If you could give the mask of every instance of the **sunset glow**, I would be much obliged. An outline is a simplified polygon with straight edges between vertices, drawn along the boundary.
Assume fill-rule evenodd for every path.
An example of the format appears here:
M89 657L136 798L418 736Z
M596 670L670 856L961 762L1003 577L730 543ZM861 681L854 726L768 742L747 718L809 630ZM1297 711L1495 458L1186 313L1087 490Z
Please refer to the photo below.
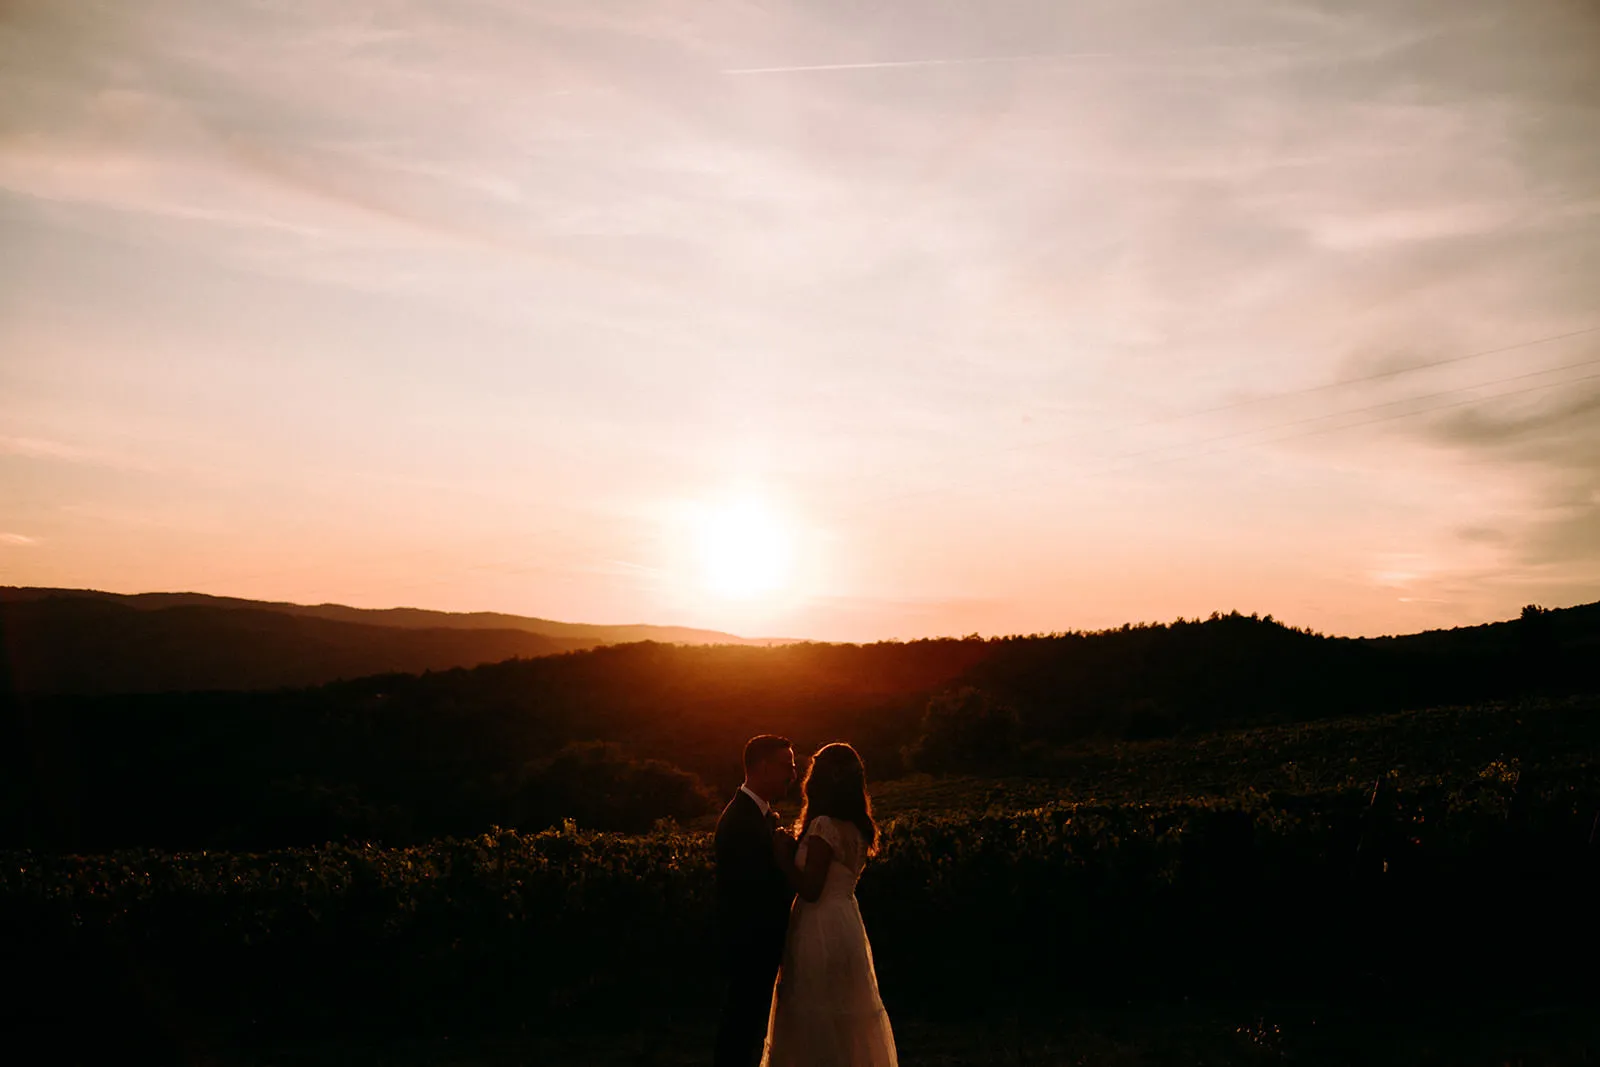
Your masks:
M777 3L699 11L677 4L244 5L183 0L95 6L27 0L0 9L0 584L204 592L264 599L508 612L582 622L654 622L840 640L1089 628L1241 608L1340 634L1402 632L1513 616L1523 603L1583 603L1600 588L1600 155L1600 17L1588 6L1086 4Z
M0 901L17 1045L113 1063L709 1064L720 1067L1299 1062L1599 1064L1600 810L1600 0L0 0Z
M698 536L703 576L707 590L717 595L734 599L750 599L782 591L791 579L793 549L790 536L778 518L759 499L745 498L710 509L702 518Z

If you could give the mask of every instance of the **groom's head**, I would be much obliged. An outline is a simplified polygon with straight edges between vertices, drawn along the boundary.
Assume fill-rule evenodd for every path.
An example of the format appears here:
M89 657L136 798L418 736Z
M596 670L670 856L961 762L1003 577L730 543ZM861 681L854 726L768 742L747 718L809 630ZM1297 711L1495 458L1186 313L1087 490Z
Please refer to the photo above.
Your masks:
M796 780L796 766L792 744L788 738L776 735L759 735L749 740L745 746L743 759L746 782L752 790L770 802L786 794Z

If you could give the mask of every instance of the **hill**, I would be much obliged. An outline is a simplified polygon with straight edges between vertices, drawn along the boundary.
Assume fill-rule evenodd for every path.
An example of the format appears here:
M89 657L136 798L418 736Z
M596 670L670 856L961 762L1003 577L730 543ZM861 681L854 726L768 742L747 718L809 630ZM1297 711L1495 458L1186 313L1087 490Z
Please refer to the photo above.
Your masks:
M453 613L410 608L362 609L333 604L312 606L185 593L118 594L89 590L0 587L0 647L4 647L12 687L25 692L89 693L267 689L308 685L381 673L417 673L643 640L688 644L772 644L778 639L748 639L722 632L669 626L576 624L498 613Z
M1214 731L1390 714L1403 709L1600 693L1600 604L1548 611L1530 607L1519 619L1456 630L1378 639L1332 638L1238 613L1090 633L860 645L801 643L776 647L620 645L424 674L394 673L282 691L73 695L33 693L0 698L0 841L50 847L258 847L354 836L396 842L475 832L493 824L539 829L572 814L597 829L648 826L655 817L696 818L738 780L740 744L754 732L786 732L801 750L842 737L861 748L874 781L918 773L1080 778L1088 765L1072 754L1085 745L1168 737L1179 749ZM1313 746L1332 764L1351 759L1333 733Z

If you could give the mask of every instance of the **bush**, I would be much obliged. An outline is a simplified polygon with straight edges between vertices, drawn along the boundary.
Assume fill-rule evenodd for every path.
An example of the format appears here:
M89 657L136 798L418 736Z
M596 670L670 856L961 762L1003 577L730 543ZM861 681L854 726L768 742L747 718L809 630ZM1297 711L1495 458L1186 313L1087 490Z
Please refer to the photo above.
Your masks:
M1523 983L1543 980L1577 1003L1574 974L1593 989L1585 954L1600 934L1600 861L1589 843L1600 787L1592 765L1536 784L1506 762L1461 781L1402 788L1382 782L1304 795L1201 798L1158 804L1053 804L1027 811L918 816L885 821L880 853L863 878L859 899L885 986L904 1002L966 1004L977 987L1081 997L1110 987L1129 995L1188 995L1196 989L1345 990L1359 983L1401 983L1413 993L1495 989L1512 966ZM448 1025L487 1026L502 1018L550 1018L588 1009L612 1021L620 1010L713 1011L717 989L713 944L714 872L710 834L607 835L568 828L537 833L499 831L398 849L341 844L258 853L128 851L96 856L0 853L0 938L14 972L28 976L26 1008L79 1020L117 1009L151 1024L139 983L164 974L188 1009L253 1020L275 1037L298 1027ZM614 764L617 754L585 746L574 755ZM1540 967L1525 969L1530 945L1540 948ZM119 972L132 986L106 985Z
M934 773L955 772L979 772L999 769L1014 759L1020 738L1020 716L1014 708L982 690L968 686L940 693L931 698L923 715L920 736L902 752L909 769Z
M709 789L698 776L660 759L632 757L618 744L596 741L570 743L549 757L526 764L512 804L518 827L540 829L561 824L569 819L586 829L628 832L646 832L663 820L687 821L714 809Z

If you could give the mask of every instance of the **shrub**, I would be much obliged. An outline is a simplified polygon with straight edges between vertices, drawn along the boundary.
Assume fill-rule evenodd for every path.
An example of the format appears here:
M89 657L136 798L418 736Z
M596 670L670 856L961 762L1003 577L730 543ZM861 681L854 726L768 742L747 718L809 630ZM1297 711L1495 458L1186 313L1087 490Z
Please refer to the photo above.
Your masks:
M931 698L923 715L920 737L902 751L908 768L933 773L996 770L1014 758L1020 738L1020 716L1012 706L975 687L965 686L938 694Z
M569 820L586 829L631 832L649 831L659 820L687 821L713 810L713 802L705 783L696 775L660 759L631 757L619 744L596 741L570 743L549 757L526 764L512 804L518 826L540 830Z

